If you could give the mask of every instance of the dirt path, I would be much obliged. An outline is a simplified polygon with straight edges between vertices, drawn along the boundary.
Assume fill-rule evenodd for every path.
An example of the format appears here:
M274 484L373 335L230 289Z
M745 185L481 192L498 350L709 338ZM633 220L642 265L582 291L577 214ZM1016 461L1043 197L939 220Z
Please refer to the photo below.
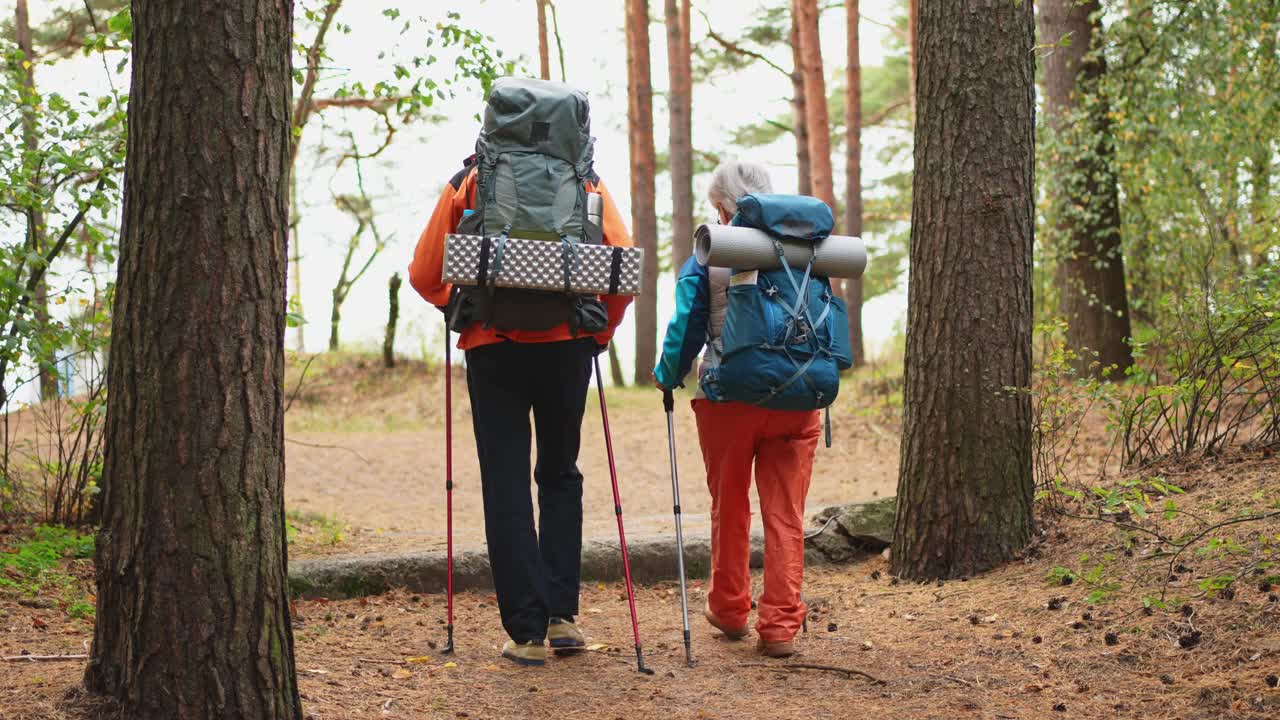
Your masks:
M386 422L390 428L352 432L292 430L288 435L286 500L291 509L333 516L351 527L346 547L301 549L305 555L323 551L376 552L404 549L428 550L443 547L445 524L444 495L444 432L437 385L407 390L412 399L386 411L412 414L419 427L400 428L406 423ZM656 391L609 390L610 414L626 527L630 534L669 533L673 530L672 501L664 414ZM883 428L853 411L851 400L833 409L834 447L819 447L808 505L812 512L828 505L894 494L899 447ZM478 468L464 381L455 386L454 432L455 532L459 544L478 547L484 540ZM584 426L579 466L584 474L584 535L589 538L617 535L599 408L593 387ZM684 521L688 532L709 532L709 501L692 412L686 400L677 406L676 423ZM368 427L368 420L352 421L351 426Z
M1204 631L1205 642L1191 651L1178 648L1176 612L1134 618L1123 606L1098 608L1080 602L1087 589L1074 589L1062 610L1048 610L1043 600L1063 589L1045 587L1042 577L1050 562L1011 566L965 584L894 585L879 558L858 567L807 572L806 596L811 606L809 631L800 641L801 654L790 661L766 661L753 653L751 642L728 642L696 617L693 635L697 666L684 667L677 592L671 584L639 588L639 613L651 677L636 673L625 592L616 584L583 587L580 622L591 641L605 646L577 657L553 658L542 668L518 668L497 656L503 637L492 595L465 592L457 600L457 655L442 657L444 597L393 593L360 601L296 603L294 623L299 681L306 717L318 720L561 718L588 720L727 720L741 718L779 720L855 717L912 720L1040 720L1058 718L1166 720L1212 718L1259 720L1280 716L1280 691L1267 687L1280 653L1276 640L1274 611L1259 594L1197 604L1196 626ZM0 718L7 720L86 720L88 699L76 691L84 664L74 663L0 663ZM8 632L0 632L0 646L6 653L59 654L82 653L91 628L49 612L9 606ZM876 679L833 669L801 669L795 663L862 671ZM693 588L694 607L701 605L701 586ZM37 611L48 627L32 629ZM1105 640L1107 631L1119 633L1114 646Z

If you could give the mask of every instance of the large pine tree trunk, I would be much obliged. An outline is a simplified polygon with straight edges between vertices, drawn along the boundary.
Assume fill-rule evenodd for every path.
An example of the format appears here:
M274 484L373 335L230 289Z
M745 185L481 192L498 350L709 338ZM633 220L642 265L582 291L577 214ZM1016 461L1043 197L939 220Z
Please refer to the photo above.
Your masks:
M1097 94L1098 84L1106 71L1105 60L1097 48L1101 33L1098 0L1041 0L1039 7L1040 32L1046 43L1055 45L1054 51L1045 55L1044 90L1048 124L1061 146L1056 154L1060 159L1051 188L1052 212L1061 257L1058 278L1062 312L1067 321L1067 343L1078 352L1077 371L1098 375L1111 366L1123 371L1134 362L1128 340L1131 330L1121 245L1118 186L1114 170L1114 148L1106 98ZM1070 42L1064 46L1056 45L1061 37L1070 35ZM1085 107L1080 101L1087 96L1094 100Z
M291 87L291 0L134 0L132 74L121 244L110 353L102 527L97 546L97 622L86 686L117 699L130 720L217 718L301 720L287 592L284 510L283 358ZM215 138L217 153L203 141Z
M798 178L798 193L802 195L812 195L812 174L809 150L809 139L803 68L803 61L800 42L798 16L792 11L791 16L790 43L792 48L793 66L791 77L793 89L792 101L794 132L796 147Z
M36 95L35 74L36 62L27 0L17 0L15 16L15 38L24 59L22 78L22 92L24 97L32 98ZM43 192L39 187L32 187L30 205L26 208L27 240L30 252L42 256L48 251L45 245L46 231L44 209L42 204ZM58 381L56 371L56 350L45 351L35 350L41 400L53 400L58 394ZM39 128L34 104L24 106L21 113L23 146L26 152L33 153L39 150ZM49 327L47 271L44 277L36 284L30 300L36 326L42 329ZM37 186L40 179L36 178L32 184Z
M793 11L797 22L801 55L811 173L812 195L827 203L834 212L836 208L831 157L830 125L823 62L821 52L819 30L819 13L817 0L793 0Z
M636 302L636 346L634 382L639 385L650 384L656 351L657 321L656 299L658 266L654 171L655 161L649 40L648 0L626 0L626 28L628 55L628 104L631 180L631 209L635 244L645 249L642 291Z
M861 180L861 128L862 120L859 15L859 0L845 0L847 27L846 138L846 220L845 234L859 237L862 233L863 202ZM852 358L855 368L865 364L865 352L862 321L863 289L863 279L859 277L845 280L845 296L847 305Z
M1031 2L972 0L966 3L925 3L919 18L920 55L910 256L909 307L904 389L904 421L892 571L908 579L928 579L967 576L987 570L1013 557L1029 541L1033 529L1030 397L1022 390L1029 386L1032 361L1032 252L1034 237L1034 24Z
M547 0L536 0L537 10L537 25L539 48L539 56L540 78L544 80L550 80L549 44L546 12L547 8Z
M689 16L690 0L666 0L665 7L670 90L668 96L670 142L669 146L673 205L672 269L677 276L681 265L692 255L693 213L691 118L691 99L692 91Z

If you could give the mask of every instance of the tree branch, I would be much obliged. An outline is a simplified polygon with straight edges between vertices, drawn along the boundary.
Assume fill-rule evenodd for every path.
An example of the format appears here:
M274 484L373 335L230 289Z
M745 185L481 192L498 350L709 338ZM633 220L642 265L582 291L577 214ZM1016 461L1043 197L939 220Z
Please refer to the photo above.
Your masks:
M860 20L865 21L889 30L905 42L909 42L909 36L906 31L892 24L872 18L864 14L859 13Z
M308 104L308 111L313 112L320 111L330 108L344 108L367 109L382 113L386 112L403 100L409 100L409 96L385 96L372 98L350 97L330 97L311 99Z
M293 112L292 125L295 129L305 127L310 115L312 99L317 81L320 61L324 51L324 41L333 19L342 4L343 0L330 0L328 4L314 40L307 52L304 80ZM289 168L293 168L296 161L300 138L294 136L291 143Z
M750 50L723 37L714 30L711 22L705 11L699 9L699 13L708 26L708 36L728 52L750 58L764 63L790 79L794 72L785 69L766 56L756 51Z
M877 125L886 120L895 111L908 105L908 99L904 97L887 104L877 112L864 120L862 127L872 127Z
M567 82L566 75L564 48L558 24L558 16L555 3L548 1L547 4L551 11L553 35L555 39L557 48L561 75L561 82Z
M75 215L68 223L57 240L43 258L41 267L33 268L20 296L13 305L6 322L11 323L4 344L7 348L17 335L19 328L18 321L50 265L62 252L74 231L82 221L91 205L85 204L80 207ZM0 384L2 384L7 372L9 353L0 353ZM107 181L105 173L99 180L93 194L101 192ZM15 277L22 272L25 262L25 257L20 263ZM4 397L4 393L0 390L0 397Z
M874 685L886 685L885 681L879 679L861 670L825 665L806 663L745 663L739 663L739 667L748 667L763 668L780 671L811 670L834 672L845 674L849 676L859 676L868 680Z

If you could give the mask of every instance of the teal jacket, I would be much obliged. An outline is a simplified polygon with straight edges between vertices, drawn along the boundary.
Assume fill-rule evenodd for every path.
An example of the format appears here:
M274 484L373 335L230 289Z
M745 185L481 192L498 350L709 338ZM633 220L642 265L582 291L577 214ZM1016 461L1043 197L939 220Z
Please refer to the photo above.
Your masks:
M655 367L655 378L663 388L670 389L683 386L686 377L707 341L707 333L710 320L710 287L708 269L691 256L681 268L676 287L676 309L668 325L660 355Z

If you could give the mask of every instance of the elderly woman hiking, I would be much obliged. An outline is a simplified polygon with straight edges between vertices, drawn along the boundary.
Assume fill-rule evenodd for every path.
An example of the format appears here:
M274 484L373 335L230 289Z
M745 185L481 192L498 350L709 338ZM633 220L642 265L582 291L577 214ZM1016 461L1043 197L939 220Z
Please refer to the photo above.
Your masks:
M698 373L699 389L693 404L712 503L712 579L704 614L708 622L733 640L746 638L752 602L749 566L751 512L749 491L754 467L765 535L764 591L758 601L757 649L766 656L785 657L795 653L794 638L802 626L808 608L800 597L804 565L803 514L821 422L818 409L778 409L725 399L721 362L725 351L722 331L735 312L730 300L751 297L741 286L762 283L759 289L772 298L780 287L769 285L766 272L739 272L703 265L691 257L682 267L676 289L676 311L670 322L655 373L656 386L667 391L681 385L699 352L706 346ZM729 162L716 169L708 194L722 223L742 224L738 202L750 202L757 208L771 202L808 201L803 207L825 213L827 233L830 229L830 209L814 199L773 196L767 171L757 164ZM812 279L830 318L813 323L827 328L834 317L843 318L843 306L833 299L825 277Z

